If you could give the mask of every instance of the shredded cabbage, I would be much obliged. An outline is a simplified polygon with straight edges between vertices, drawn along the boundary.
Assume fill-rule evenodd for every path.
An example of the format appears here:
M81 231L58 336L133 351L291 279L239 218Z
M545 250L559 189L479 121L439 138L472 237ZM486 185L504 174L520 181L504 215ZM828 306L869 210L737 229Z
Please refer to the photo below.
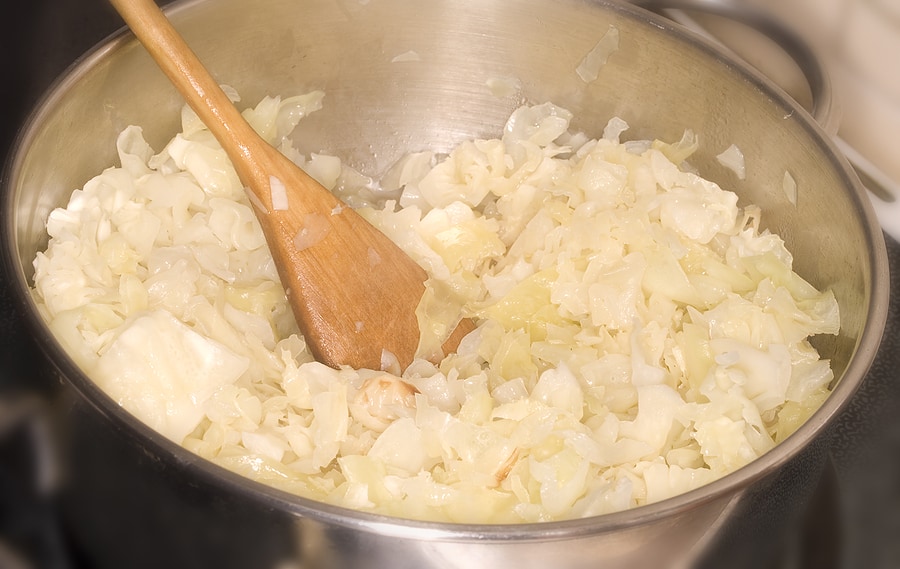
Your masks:
M134 125L117 139L120 164L99 174L48 217L49 247L35 257L34 294L50 326L78 363L123 407L172 440L215 463L262 482L321 501L395 516L457 522L518 523L597 515L655 502L700 486L747 464L790 435L824 401L834 374L809 343L811 335L838 333L840 315L832 292L817 290L791 270L791 257L779 236L759 230L759 209L738 207L736 196L681 166L701 143L690 130L681 141L619 141L628 124L613 117L598 140L569 129L572 113L551 103L521 107L512 114L499 139L466 141L442 158L427 151L406 156L378 184L327 155L300 156L286 137L301 118L321 107L322 93L266 99L244 113L256 128L402 246L431 275L419 313L422 331L421 356L400 374L387 360L384 370L332 369L314 361L296 327L247 196L219 145L188 109L183 112L183 129L159 153L152 150ZM427 360L461 316L474 319L478 328L436 366Z

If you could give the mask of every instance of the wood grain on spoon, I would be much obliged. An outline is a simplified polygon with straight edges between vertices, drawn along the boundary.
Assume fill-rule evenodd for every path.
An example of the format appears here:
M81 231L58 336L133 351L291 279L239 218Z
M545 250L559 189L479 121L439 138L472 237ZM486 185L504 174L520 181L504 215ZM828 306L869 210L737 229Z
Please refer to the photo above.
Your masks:
M255 197L256 212L299 326L314 357L327 365L380 369L383 349L393 353L403 369L412 361L419 342L419 330L415 311L425 291L426 272L393 242L258 135L242 116L153 0L110 0L125 22L227 152L241 180ZM466 319L444 344L445 353L455 350L461 338L474 327Z

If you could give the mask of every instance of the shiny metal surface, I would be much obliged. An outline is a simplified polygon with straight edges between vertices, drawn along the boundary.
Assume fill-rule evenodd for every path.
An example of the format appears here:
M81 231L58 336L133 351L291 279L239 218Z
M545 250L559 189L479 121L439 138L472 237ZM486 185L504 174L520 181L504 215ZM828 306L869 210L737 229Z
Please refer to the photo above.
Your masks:
M74 367L33 310L29 321L58 373L77 390L82 415L110 429L109 447L134 454L134 470L163 471L186 507L210 524L221 518L223 539L214 542L225 551L229 547L227 511L239 511L291 544L284 551L303 567L548 567L654 567L699 563L721 527L762 509L774 515L757 524L776 532L822 464L823 451L819 437L860 383L874 356L886 318L888 278L884 241L866 196L848 165L819 125L769 81L672 23L628 5L609 1L559 0L551 8L537 0L430 0L411 6L402 0L372 1L209 0L175 4L170 16L220 82L234 86L250 105L265 94L292 94L316 88L326 91L325 108L305 121L297 134L300 149L338 154L366 173L376 176L407 152L427 148L447 150L463 139L498 135L508 115L519 103L552 101L575 112L576 127L596 136L613 114L630 122L629 137L678 139L686 127L698 133L702 147L692 162L704 175L740 193L743 202L760 204L768 227L784 236L795 255L797 270L817 286L833 288L843 311L843 330L838 339L817 344L841 378L832 397L802 430L762 459L714 484L666 502L600 518L524 526L460 526L412 522L361 514L317 504L250 483L210 465L162 439L119 409ZM114 138L126 124L143 124L148 140L158 148L175 131L181 100L139 45L122 34L85 58L41 103L19 143L2 190L4 257L24 303L34 254L45 243L44 220L77 187L114 161ZM620 30L621 43L594 83L585 84L573 70L612 24ZM714 157L734 142L747 158L748 179L739 182ZM516 77L523 87L517 97L498 98L485 86L488 78ZM786 170L799 182L799 200L791 204L781 186ZM780 511L759 506L771 494L778 495ZM391 62L410 50L420 61ZM785 487L784 471L802 472Z
M698 14L705 16L717 16L746 26L772 41L790 58L808 85L809 101L805 107L826 133L836 133L840 119L840 114L835 98L833 86L825 62L808 43L780 20L765 11L759 10L745 3L728 0L631 0L631 4L662 14L715 41L732 56L741 57L724 43L706 30L691 17Z

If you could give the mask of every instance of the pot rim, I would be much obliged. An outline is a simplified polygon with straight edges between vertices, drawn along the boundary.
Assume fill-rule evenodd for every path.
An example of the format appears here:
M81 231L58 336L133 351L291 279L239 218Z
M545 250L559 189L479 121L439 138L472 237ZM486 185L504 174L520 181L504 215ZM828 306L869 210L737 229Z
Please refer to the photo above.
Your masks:
M825 431L837 414L843 410L864 379L878 349L885 328L890 288L886 244L865 189L836 145L808 113L782 89L750 65L732 57L712 41L667 18L620 0L587 0L591 4L614 11L700 50L720 62L725 71L741 74L751 88L758 89L792 114L791 120L797 120L827 160L835 164L846 187L852 191L867 230L869 263L872 269L867 284L870 294L865 323L844 373L822 406L788 438L749 464L706 485L668 499L619 512L568 520L515 524L479 524L423 521L370 513L323 503L254 481L204 459L156 432L124 410L83 373L52 335L37 310L25 275L18 263L12 198L24 152L45 114L90 69L134 39L125 26L105 38L72 63L48 89L24 123L12 145L0 181L0 215L4 216L2 262L18 309L42 349L62 377L121 432L143 444L150 443L153 451L208 483L241 493L275 509L343 527L403 538L451 541L507 542L529 540L553 540L614 531L651 523L723 498L733 497L780 468ZM169 16L177 19L178 14L209 0L177 0L163 8Z

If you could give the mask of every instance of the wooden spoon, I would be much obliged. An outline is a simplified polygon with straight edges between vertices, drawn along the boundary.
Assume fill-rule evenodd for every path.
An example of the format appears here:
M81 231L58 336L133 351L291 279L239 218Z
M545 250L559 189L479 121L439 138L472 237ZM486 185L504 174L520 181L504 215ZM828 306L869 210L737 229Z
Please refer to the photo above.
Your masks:
M299 326L315 359L332 367L343 365L381 369L385 350L395 356L403 370L413 359L420 339L415 311L425 291L426 272L393 242L258 135L247 122L153 0L109 0L128 26L226 151L242 181L255 197L255 210ZM456 349L461 338L474 326L466 319L443 345L446 354Z

